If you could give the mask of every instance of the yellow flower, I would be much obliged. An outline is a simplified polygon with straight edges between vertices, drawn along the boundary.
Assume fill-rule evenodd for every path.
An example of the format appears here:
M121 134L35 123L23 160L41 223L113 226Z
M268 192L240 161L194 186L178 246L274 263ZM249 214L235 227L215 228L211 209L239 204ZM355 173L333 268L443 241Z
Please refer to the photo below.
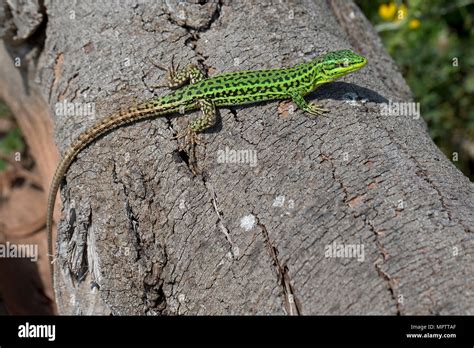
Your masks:
M388 3L390 4L381 4L379 7L378 12L380 16L381 17L385 20L388 21L392 20L397 10L397 5L393 2Z
M398 22L399 22L405 19L407 15L407 8L405 4L401 4L398 8L395 21Z
M418 19L412 19L409 23L409 28L412 29L416 29L420 27L421 23Z

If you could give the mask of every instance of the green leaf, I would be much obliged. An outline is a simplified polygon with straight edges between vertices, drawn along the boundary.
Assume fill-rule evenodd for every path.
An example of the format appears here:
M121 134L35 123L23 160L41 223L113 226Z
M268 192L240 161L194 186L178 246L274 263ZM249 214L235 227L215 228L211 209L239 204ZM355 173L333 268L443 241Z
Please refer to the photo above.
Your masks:
M13 152L22 151L24 148L24 143L22 139L21 133L19 128L14 128L7 133L4 138L0 140L0 149L4 154L9 155L13 153Z

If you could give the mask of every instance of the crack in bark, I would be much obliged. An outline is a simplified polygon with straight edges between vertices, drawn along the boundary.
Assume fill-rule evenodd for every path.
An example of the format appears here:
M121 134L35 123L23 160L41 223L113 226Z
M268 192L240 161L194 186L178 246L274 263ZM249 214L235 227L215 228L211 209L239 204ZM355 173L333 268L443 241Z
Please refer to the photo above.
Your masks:
M387 281L388 290L389 290L391 298L396 302L396 311L397 315L401 315L402 310L401 305L397 298L398 294L396 290L396 282L389 274L382 270L381 266L385 261L388 257L388 253L379 237L379 233L375 229L375 228L370 220L368 220L366 215L356 215L355 213L351 213L352 217L355 219L362 217L364 223L375 236L375 243L379 251L379 256L374 264L377 272L381 278ZM336 168L332 161L333 159L332 157L321 153L322 161L328 161L331 167L331 172L333 180L338 183L340 187L344 194L344 202L348 207L350 211L352 209L351 205L352 199L348 201L349 195L348 191L342 181L343 180L338 180L335 173ZM357 196L362 198L365 194ZM383 259L379 259L381 255Z
M232 107L227 108L233 117L234 121L238 124L239 130L238 135L239 133L240 138L248 144L252 146L257 146L258 144L251 141L246 138L244 132L242 132L242 127L243 121L238 117L238 113L236 109Z
M259 226L262 232L264 240L268 247L269 254L273 262L277 275L277 279L280 286L284 295L285 312L289 315L301 315L301 305L296 297L294 292L294 288L291 282L289 275L289 269L286 265L282 265L278 257L278 250L273 244L270 239L268 231L266 227L260 220L256 214L253 211L252 213L256 218L257 226Z
M172 18L171 14L167 11L163 11L166 16L167 20L171 23L184 29L189 32L193 31L198 32L204 32L210 29L214 23L215 22L217 21L221 14L221 9L223 5L223 0L218 0L216 3L216 7L210 18L208 23L198 28L194 28L189 25L185 24L179 24L176 20Z
M211 195L212 203L213 207L218 219L217 225L220 230L221 230L229 244L230 244L232 256L236 259L238 258L238 253L234 243L233 242L230 235L229 230L224 224L223 222L222 215L218 207L217 200L217 196L213 188L212 187L208 188L207 183L204 179L203 181L206 188L210 193Z
M343 202L347 204L350 207L347 203L348 203L348 199L349 195L347 189L344 185L342 181L338 180L336 177L335 170L336 172L336 167L333 162L334 158L321 152L322 153L318 156L322 158L322 159L321 163L327 161L329 164L331 168L331 175L335 183L339 184L339 186L342 191L344 195L344 197Z
M112 174L114 183L121 185L123 193L125 197L125 207L127 218L129 222L129 231L132 232L136 239L135 244L137 255L135 262L142 258L142 242L138 230L139 225L139 221L136 217L131 207L129 197L129 193L126 186L122 180L118 178L118 174L116 168L116 164L113 160Z
M66 266L67 264L68 273L73 283L83 281L87 275L88 271L90 271L87 259L88 252L87 251L88 246L87 239L87 235L89 230L92 225L92 207L87 203L89 212L87 215L87 221L81 221L82 219L78 218L76 214L76 208L74 207L70 209L70 213L67 219L68 229L65 236L67 243L64 264ZM58 258L62 254L58 253ZM75 224L77 228L73 228ZM61 268L66 270L66 267ZM77 232L73 233L75 229Z
M163 289L164 280L165 279L161 277L161 275L168 264L169 258L167 249L165 243L162 244L163 250L163 264L161 268L161 272L158 276L157 274L158 282L158 286L157 293L158 297L155 302L155 308L157 308L162 314L167 310L168 306L168 304L166 296Z
M89 206L89 211L87 224L84 228L84 244L81 263L84 266L80 268L83 272L81 277L79 273L78 275L78 281L82 281L86 277L87 273L89 273L91 277L92 280L93 276L93 271L91 267L89 267L88 260L88 250L87 235L92 225L92 208L90 204Z
M398 299L399 294L396 288L396 282L395 278L392 278L388 273L383 270L381 266L385 261L388 257L388 253L379 237L379 233L375 229L371 221L367 219L364 214L364 223L369 227L370 231L374 234L375 238L375 242L379 250L380 255L374 263L374 265L379 276L387 282L388 289L390 293L392 298L396 303L396 315L398 316L402 315L402 308L401 303ZM380 257L382 255L382 260Z
M465 226L461 221L457 221L457 219L453 218L451 211L447 205L441 192L439 188L433 181L429 176L426 170L421 168L420 164L415 158L410 155L410 159L412 159L420 170L416 170L415 174L426 182L436 191L440 201L442 208L445 210L449 220L452 222L458 223L463 228L466 233L472 233L468 226Z
M49 88L48 98L48 102L50 105L52 96L53 90L57 88L57 85L61 76L61 69L64 62L64 53L62 52L57 52L55 58L54 67L53 65L54 76L53 81L51 85L51 88Z
M238 123L242 123L242 122L238 117L238 116L237 112L235 108L230 107L228 108L229 112L233 115L234 120Z

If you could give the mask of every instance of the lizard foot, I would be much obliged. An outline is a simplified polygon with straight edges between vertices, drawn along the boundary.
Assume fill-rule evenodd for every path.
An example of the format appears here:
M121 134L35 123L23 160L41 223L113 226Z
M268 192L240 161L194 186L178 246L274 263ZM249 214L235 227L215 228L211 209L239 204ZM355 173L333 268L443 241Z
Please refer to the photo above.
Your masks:
M200 172L198 168L197 163L199 159L196 155L196 145L200 145L204 143L203 142L200 137L198 133L188 128L188 129L179 133L172 138L177 140L184 138L185 140L185 146L180 146L180 150L185 151L189 156L189 168L196 177Z
M180 132L175 136L174 135L173 139L178 140L184 138L186 143L192 146L198 145L202 145L203 143L198 133L195 132L188 128L184 131Z
M329 112L329 110L322 107L321 105L313 103L309 103L307 109L305 110L310 118L314 118L318 116L324 116L324 112L325 113Z
M171 60L171 67L167 67L151 60L151 58L148 58L155 67L161 70L166 72L165 79L166 83L158 85L152 86L150 87L154 89L167 88L174 89L179 88L182 84L182 79L179 79L179 67L180 69L179 63L175 66L174 64L175 56L173 53Z

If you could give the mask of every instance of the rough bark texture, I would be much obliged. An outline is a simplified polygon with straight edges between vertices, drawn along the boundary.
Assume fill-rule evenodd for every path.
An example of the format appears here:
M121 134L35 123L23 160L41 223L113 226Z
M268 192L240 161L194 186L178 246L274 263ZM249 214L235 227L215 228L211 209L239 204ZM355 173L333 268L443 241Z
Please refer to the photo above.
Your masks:
M272 68L291 65L328 51L350 47L370 59L365 69L317 91L310 99L319 100L332 111L325 118L309 119L300 111L288 111L288 104L275 102L220 110L220 125L204 135L205 145L198 148L200 175L194 177L173 135L198 113L182 117L171 116L135 124L107 134L82 152L70 169L62 193L64 219L59 223L58 258L56 266L58 309L66 314L474 314L473 266L474 191L473 186L432 143L422 119L381 116L380 102L409 100L411 93L371 27L353 3L340 1L225 1L189 4L178 1L149 2L137 1L44 1L45 38L36 67L37 82L54 120L57 143L62 154L70 142L98 119L136 102L154 97L151 88L162 80L164 73L153 66L149 59L168 65L173 54L182 65L197 61L211 74L244 69ZM364 245L365 259L325 257L325 247L333 242ZM227 147L236 150L256 150L257 166L218 162L218 153ZM96 115L55 116L55 103L63 101L95 104Z

